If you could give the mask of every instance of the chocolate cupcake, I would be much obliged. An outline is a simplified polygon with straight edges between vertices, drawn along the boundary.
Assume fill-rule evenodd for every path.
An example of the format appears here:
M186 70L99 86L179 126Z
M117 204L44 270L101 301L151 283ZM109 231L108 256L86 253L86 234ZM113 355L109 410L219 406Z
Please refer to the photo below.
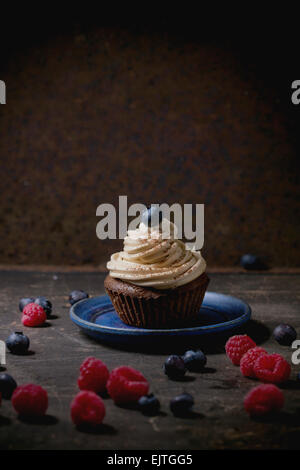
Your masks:
M110 297L114 307L122 321L128 325L145 328L165 328L190 325L197 317L209 280L205 272L206 264L199 251L194 251L187 248L185 244L174 236L175 228L173 224L165 219L158 226L153 228L141 223L137 230L129 230L124 242L124 251L113 254L107 265L109 273L104 282L105 289Z

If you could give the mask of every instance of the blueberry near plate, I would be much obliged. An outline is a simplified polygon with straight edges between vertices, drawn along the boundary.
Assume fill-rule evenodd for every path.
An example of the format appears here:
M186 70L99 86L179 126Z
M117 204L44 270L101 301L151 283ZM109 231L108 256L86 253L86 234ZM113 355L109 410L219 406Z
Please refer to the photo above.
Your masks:
M34 302L35 303L39 305L44 309L48 319L49 318L50 318L52 311L52 304L46 297L42 296L38 297L37 297Z
M151 416L154 416L158 414L160 409L160 403L158 399L151 392L151 394L144 396L141 397L138 401L138 407L143 414Z
M71 305L73 305L77 302L87 298L89 297L89 294L85 292L82 290L73 290L69 295L69 301Z
M291 344L295 341L297 337L297 333L296 331L291 325L287 324L280 324L274 329L273 334L275 339L280 345L291 346Z
M8 338L6 340L6 345L9 351L14 354L19 355L23 355L27 353L30 345L30 341L28 337L21 332L15 332L10 334Z
M118 316L108 296L104 295L82 300L73 305L70 310L70 318L84 333L98 341L108 343L115 346L149 346L155 349L159 343L163 343L168 338L176 339L209 335L232 331L239 327L250 319L251 315L251 309L249 305L241 300L232 296L222 294L213 292L206 292L200 311L197 323L191 327L168 329L146 329L129 326L123 323Z
M184 361L180 356L176 355L170 355L166 360L163 367L164 372L169 378L174 379L178 379L183 378L185 374L187 369L186 369Z
M4 373L0 374L0 392L3 398L6 399L10 399L13 393L13 392L17 386L17 384L13 378L13 377L8 374Z
M240 263L243 268L247 270L260 270L267 269L267 266L263 260L263 259L258 256L257 255L248 253L249 254L244 254L240 259Z
M191 372L199 372L203 370L207 362L207 359L205 355L202 351L198 350L198 351L189 350L185 352L185 353L182 357L183 360L185 365L186 369Z
M31 297L25 298L20 299L19 304L19 309L22 313L24 308L27 304L32 303L36 300L35 299Z
M186 415L190 412L191 412L194 404L194 398L188 393L182 393L182 394L175 397L170 401L170 409L175 416L180 416L184 417Z

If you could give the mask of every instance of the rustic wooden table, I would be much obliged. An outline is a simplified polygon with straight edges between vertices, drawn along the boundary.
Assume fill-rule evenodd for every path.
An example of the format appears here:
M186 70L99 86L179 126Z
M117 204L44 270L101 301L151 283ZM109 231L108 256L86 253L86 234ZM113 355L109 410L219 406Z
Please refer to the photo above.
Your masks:
M224 337L197 345L207 350L208 360L206 374L188 374L193 378L184 382L169 381L162 371L162 365L168 353L179 352L185 347L177 343L168 351L136 351L120 350L99 344L82 334L69 318L68 293L74 289L84 289L92 296L103 294L103 274L92 272L71 272L67 273L6 271L0 271L0 339L5 340L11 331L25 330L31 341L32 354L25 357L7 354L6 372L12 375L19 384L31 382L40 384L48 390L49 398L48 417L41 423L27 423L19 420L9 401L3 399L0 411L0 449L193 449L300 448L300 388L296 387L295 377L300 370L300 366L293 366L292 379L283 387L286 400L285 408L277 417L261 420L250 419L244 411L242 405L244 394L257 383L242 377L237 367L232 366L224 353ZM84 358L91 355L96 356L104 361L110 369L122 364L130 365L142 371L151 384L151 390L161 399L162 413L155 417L146 417L136 410L117 407L109 398L105 399L106 410L105 425L94 433L81 432L72 425L69 414L70 401L77 392L76 382L80 365ZM291 323L300 333L300 274L269 274L261 273L229 274L211 273L210 290L234 295L247 301L252 307L253 319L245 329L270 352L278 352L291 361L291 349L279 346L272 338L271 333L276 324L283 322ZM18 303L19 297L45 295L54 303L53 316L48 327L33 329L22 327ZM195 415L190 418L174 418L169 410L169 399L185 390L195 397Z

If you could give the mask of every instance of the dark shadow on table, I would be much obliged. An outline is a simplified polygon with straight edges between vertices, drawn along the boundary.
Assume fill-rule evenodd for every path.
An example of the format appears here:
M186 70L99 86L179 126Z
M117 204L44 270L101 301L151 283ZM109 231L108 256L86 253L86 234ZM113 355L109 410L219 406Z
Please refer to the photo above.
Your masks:
M212 367L206 367L199 372L202 374L212 374L217 372L217 369L216 369Z
M137 402L131 402L129 403L120 403L116 404L117 407L122 409L131 410L139 411L139 406Z
M300 434L300 429L299 425L300 421L300 410L299 408L297 409L291 413L284 411L277 412L268 414L268 415L257 417L253 417L252 419L257 422L261 423L272 424L284 425L288 427L297 427Z
M11 420L8 418L0 415L0 427L9 425L11 424Z
M185 419L189 419L193 420L198 419L202 419L206 417L202 413L195 411L191 410L181 414L177 414L173 416L176 418Z
M238 381L235 379L223 379L225 380L221 380L219 384L214 385L210 387L211 389L220 390L230 390L238 388Z
M179 336L165 336L158 338L143 337L141 338L135 337L130 344L124 344L116 343L115 346L110 343L100 343L111 349L117 349L131 352L136 351L151 355L156 354L182 354L189 349L200 349L209 354L217 354L224 353L224 347L226 342L230 336L238 334L248 334L258 345L263 343L269 338L271 333L268 327L262 323L255 320L250 320L246 324L227 333L213 333L203 336L199 335ZM95 344L95 340L87 336L82 331L81 334L87 341Z
M105 399L109 399L111 398L106 389L105 391L104 391L100 393L99 394L100 397L105 400Z
M177 377L169 378L170 381L175 382L179 382L183 383L192 382L196 379L196 377L192 375L185 375L182 377Z
M30 356L35 355L35 351L31 350L29 350L23 354L25 355L23 356Z
M143 412L143 411L141 412L143 416L147 417L148 418L159 417L157 416L161 417L165 417L168 416L166 412L159 410L159 411L154 413L148 412Z
M51 320L55 320L61 317L59 317L59 316L55 314L50 314L52 315L49 315L48 319Z
M58 423L58 419L55 417L51 415L37 416L36 417L30 416L25 416L19 415L18 418L21 422L28 424L37 425L54 425Z
M129 403L117 404L116 406L119 408L131 411L137 411L141 413L144 416L149 417L147 418L158 416L163 417L168 416L166 415L168 414L161 410L159 410L153 413L149 412L145 412L141 411L139 406L138 403L134 402L135 403Z
M43 323L43 324L33 327L37 329L42 328L40 329L44 328L47 328L52 326L53 325L49 322L47 321Z
M300 381L291 379L290 379L285 382L280 384L278 384L279 388L289 390L300 390Z
M113 426L105 424L102 424L94 426L85 424L80 425L76 426L76 428L79 432L88 434L101 435L105 434L108 435L116 435L117 431Z
M264 324L255 320L250 320L250 321L246 323L244 327L241 331L246 334L248 335L259 345L267 341L269 338L271 334L270 329Z
M32 350L28 350L21 354L18 354L10 352L8 353L11 354L15 356L30 356L35 355L35 352Z

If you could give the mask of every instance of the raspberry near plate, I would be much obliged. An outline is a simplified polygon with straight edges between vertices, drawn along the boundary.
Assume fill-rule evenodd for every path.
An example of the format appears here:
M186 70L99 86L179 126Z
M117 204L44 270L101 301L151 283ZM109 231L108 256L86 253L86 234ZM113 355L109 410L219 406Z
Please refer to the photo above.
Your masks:
M163 341L170 337L186 337L204 335L211 335L224 332L228 333L245 323L251 318L251 309L249 305L240 299L231 296L213 292L207 292L205 296L199 312L199 322L190 326L185 328L165 329L146 329L129 326L123 323L116 313L108 296L104 295L91 298L80 301L72 306L70 310L70 317L73 322L82 329L83 332L101 342L110 343L116 346L137 344L153 343L154 339Z

